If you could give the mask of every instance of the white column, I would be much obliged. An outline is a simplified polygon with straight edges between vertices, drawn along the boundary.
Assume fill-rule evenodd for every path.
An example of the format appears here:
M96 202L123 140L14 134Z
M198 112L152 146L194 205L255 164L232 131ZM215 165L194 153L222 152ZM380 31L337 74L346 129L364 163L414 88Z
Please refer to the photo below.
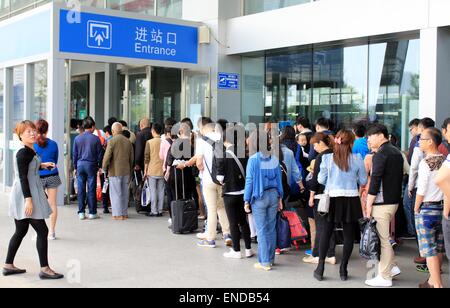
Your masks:
M96 99L95 95L96 89L95 87L96 83L96 75L95 70L94 72L89 74L89 112L88 116L90 116L94 118L95 121L96 115L96 109L95 107L96 103Z
M447 85L450 78L450 31L444 28L428 28L421 30L420 41L421 46L420 51L420 93L419 114L420 118L429 117L436 120L438 126L440 126L445 118L449 116L450 105L450 87Z
M58 168L61 179L63 182L63 186L58 189L58 205L64 205L64 193L66 190L66 183L64 161L65 139L65 107L66 103L65 94L65 82L66 78L65 73L65 61L60 59L48 59L48 92L47 115L48 121L51 125L48 137L57 142L59 149L59 155Z

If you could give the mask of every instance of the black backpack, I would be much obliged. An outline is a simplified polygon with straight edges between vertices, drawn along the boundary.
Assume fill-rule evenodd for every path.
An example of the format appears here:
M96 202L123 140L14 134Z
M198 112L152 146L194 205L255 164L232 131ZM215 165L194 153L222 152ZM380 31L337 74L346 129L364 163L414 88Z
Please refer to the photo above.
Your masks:
M218 141L216 142L209 138L205 136L204 135L203 140L212 146L213 154L213 159L212 166L209 166L205 158L204 163L205 167L211 176L213 182L217 185L222 186L222 182L221 184L217 179L219 162L218 158L225 158L225 155L226 149L223 143Z

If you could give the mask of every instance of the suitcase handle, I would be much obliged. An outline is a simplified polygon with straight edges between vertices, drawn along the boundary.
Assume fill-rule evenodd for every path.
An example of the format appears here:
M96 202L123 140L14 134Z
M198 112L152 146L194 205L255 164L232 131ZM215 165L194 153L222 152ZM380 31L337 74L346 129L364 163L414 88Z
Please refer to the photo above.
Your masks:
M175 166L175 184L176 196L176 200L179 200L178 195L178 187L177 174L177 170L178 170ZM184 169L182 169L182 181L183 199L186 199L185 194L184 176Z

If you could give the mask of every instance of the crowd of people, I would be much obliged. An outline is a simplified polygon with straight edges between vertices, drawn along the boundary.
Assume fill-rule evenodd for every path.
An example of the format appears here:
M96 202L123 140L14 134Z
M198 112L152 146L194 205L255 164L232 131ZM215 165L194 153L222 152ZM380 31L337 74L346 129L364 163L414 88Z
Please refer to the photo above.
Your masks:
M94 119L87 117L74 134L72 155L79 219L98 219L97 203L101 198L105 215L111 212L114 220L129 219L130 183L147 183L150 193L149 203L138 205L150 217L163 217L165 208L169 210L169 225L173 224L170 204L180 199L193 200L200 220L205 220L203 232L197 234L199 247L216 248L219 231L228 250L223 257L235 259L257 257L256 269L271 271L276 265L275 258L289 250L277 248L276 220L278 211L293 208L298 211L309 231L311 247L302 262L318 266L312 274L319 282L324 279L326 265L336 265L337 229L342 229L343 252L340 261L340 277L344 282L349 278L348 267L359 233L359 223L362 218L375 219L381 246L378 275L366 281L366 285L374 287L391 287L395 277L402 273L394 252L398 239L417 241L417 270L429 273L430 277L420 288L443 288L442 271L446 251L450 253L450 119L445 120L440 131L432 119L414 119L409 124L412 139L407 153L401 151L396 139L382 123L357 122L347 129L334 130L335 124L329 119L319 118L312 127L308 118L299 117L295 123L280 128L279 124L269 123L250 129L242 124L201 117L197 124L198 132L188 117L179 122L168 118L163 125L143 118L135 135L125 122L112 117L104 129L97 129ZM36 124L26 121L19 124L16 133L25 146L17 154L16 166L17 174L11 199L11 214L16 223L16 232L12 239L3 273L8 276L25 272L14 266L14 256L30 225L36 230L43 279L62 278L51 270L46 259L48 239L56 239L56 192L61 183L56 166L58 159L57 144L47 138L48 123L41 119ZM50 232L44 221L50 217ZM245 244L245 251L241 252L241 238ZM251 247L258 243L257 254ZM86 205L90 211L86 217Z

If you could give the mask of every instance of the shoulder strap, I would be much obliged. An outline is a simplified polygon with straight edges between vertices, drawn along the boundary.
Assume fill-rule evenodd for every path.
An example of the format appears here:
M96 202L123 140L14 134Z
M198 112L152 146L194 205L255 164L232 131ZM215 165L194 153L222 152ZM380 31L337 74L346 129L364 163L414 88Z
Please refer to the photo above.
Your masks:
M246 174L242 164L236 155L232 151L228 150L227 149L226 153L230 154L233 158L238 166L244 178L246 178Z

